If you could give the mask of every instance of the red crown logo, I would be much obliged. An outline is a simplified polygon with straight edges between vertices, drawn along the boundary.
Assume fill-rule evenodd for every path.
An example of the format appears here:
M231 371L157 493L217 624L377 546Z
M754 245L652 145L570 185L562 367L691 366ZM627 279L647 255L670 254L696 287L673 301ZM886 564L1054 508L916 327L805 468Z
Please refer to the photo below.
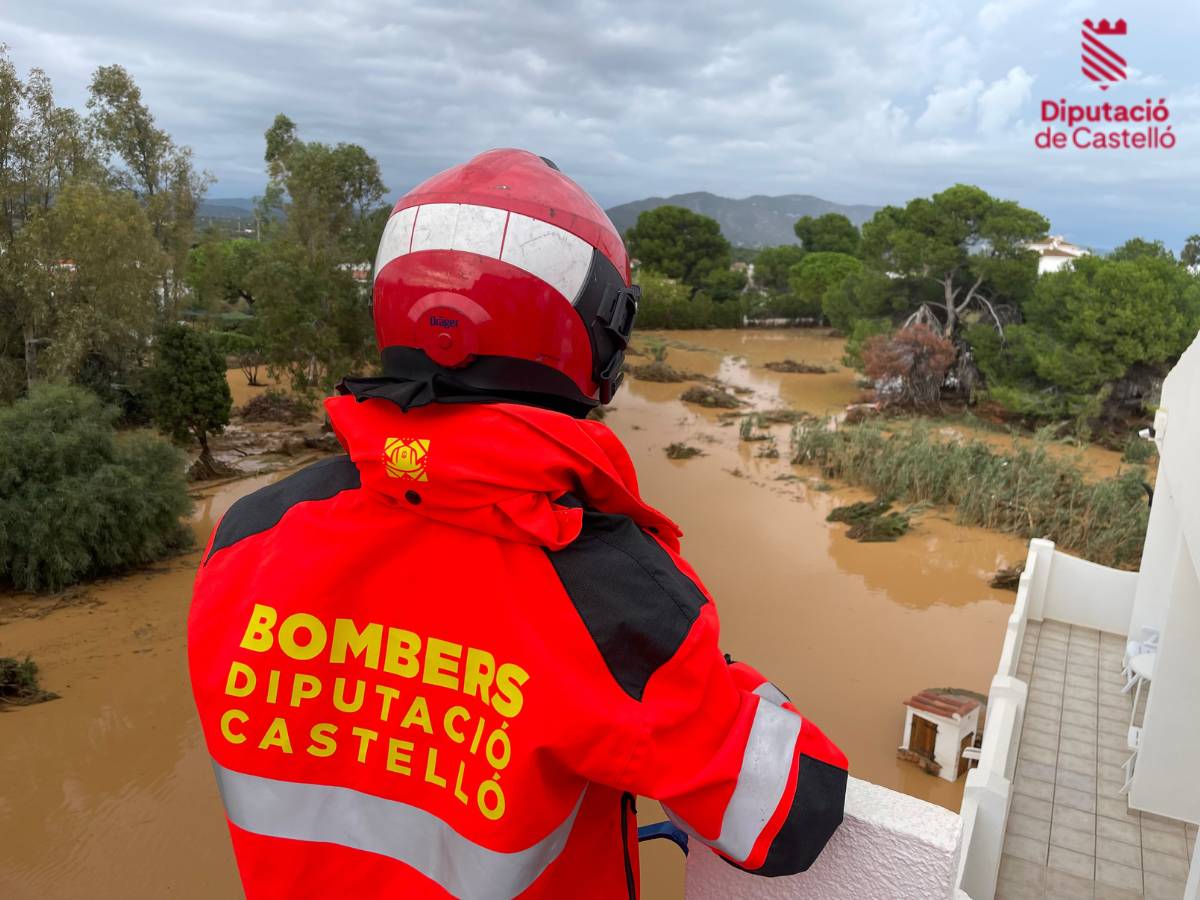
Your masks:
M1107 18L1101 19L1096 25L1091 18L1083 20L1081 33L1082 43L1082 71L1085 76L1098 84L1101 90L1107 90L1111 83L1125 80L1127 64L1125 58L1112 49L1102 38L1120 37L1127 35L1127 25L1124 19L1118 19L1111 25Z
M1099 25L1093 25L1092 20L1088 19L1084 20L1084 26L1093 30L1096 34L1104 36L1113 35L1123 36L1127 34L1127 25L1125 19L1119 19L1111 25L1106 18L1100 20Z

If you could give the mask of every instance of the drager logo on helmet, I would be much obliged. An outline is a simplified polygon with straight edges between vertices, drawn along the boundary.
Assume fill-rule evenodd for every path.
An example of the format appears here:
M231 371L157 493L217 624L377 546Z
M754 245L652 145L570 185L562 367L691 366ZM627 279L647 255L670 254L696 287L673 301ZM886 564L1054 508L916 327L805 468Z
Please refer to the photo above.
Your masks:
M385 467L388 477L427 482L428 474L426 470L430 440L406 439L392 437L386 440L384 449Z

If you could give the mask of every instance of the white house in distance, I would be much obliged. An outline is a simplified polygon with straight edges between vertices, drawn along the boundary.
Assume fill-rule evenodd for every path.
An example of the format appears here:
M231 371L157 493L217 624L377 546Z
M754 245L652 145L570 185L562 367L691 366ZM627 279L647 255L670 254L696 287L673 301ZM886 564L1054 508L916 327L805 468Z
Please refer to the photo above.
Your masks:
M920 764L931 774L953 782L968 770L971 761L963 752L974 746L981 706L978 700L951 693L926 690L914 695L905 702L906 716L899 753L900 757Z
M1059 271L1068 263L1075 259L1088 254L1086 249L1070 243L1062 236L1052 235L1043 240L1030 243L1026 246L1039 254L1038 276L1051 272Z

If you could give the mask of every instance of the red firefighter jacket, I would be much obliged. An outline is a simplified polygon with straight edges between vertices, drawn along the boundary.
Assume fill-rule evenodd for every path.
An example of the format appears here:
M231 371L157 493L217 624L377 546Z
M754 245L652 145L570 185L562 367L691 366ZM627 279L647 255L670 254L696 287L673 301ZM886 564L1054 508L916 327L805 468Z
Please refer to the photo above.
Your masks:
M190 677L248 898L490 897L609 898L637 896L638 871L633 794L659 799L677 825L739 867L770 876L808 867L841 821L847 768L844 755L766 679L721 654L716 608L694 572L679 556L679 528L640 499L631 460L612 432L601 423L514 404L436 404L404 412L388 400L342 396L325 403L347 455L323 460L236 502L214 530L197 577L188 628Z

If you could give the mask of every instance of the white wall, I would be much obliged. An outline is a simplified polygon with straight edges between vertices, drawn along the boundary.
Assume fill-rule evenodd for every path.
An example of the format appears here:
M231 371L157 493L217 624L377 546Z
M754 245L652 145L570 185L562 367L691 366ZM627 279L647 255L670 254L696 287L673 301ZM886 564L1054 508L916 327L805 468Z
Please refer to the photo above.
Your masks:
M693 843L686 868L685 900L918 900L954 900L957 894L955 885L962 843L962 822L959 816L941 807L852 777L848 783L845 820L810 871L792 877L764 878L746 874L725 863L697 841Z
M1056 550L1051 564L1042 607L1042 618L1119 634L1127 635L1139 573L1112 569Z
M1200 340L1194 341L1164 382L1155 428L1160 455L1159 481L1167 486L1168 510L1159 510L1157 490L1143 566L1147 596L1134 612L1160 613L1164 599L1166 606L1154 675L1149 690L1138 760L1128 802L1135 808L1194 822L1200 821L1200 578L1200 450Z
M1060 271L1073 261L1074 257L1060 256L1047 256L1039 256L1038 271L1039 276L1052 272Z
M1138 639L1144 626L1162 631L1166 618L1174 567L1182 547L1182 532L1174 498L1171 493L1168 473L1160 470L1156 480L1148 530L1127 634Z
M1191 822L1200 822L1200 583L1185 541L1177 555L1173 582L1169 591L1169 608L1156 659L1154 677L1150 684L1139 753L1129 796L1130 805L1137 809Z

